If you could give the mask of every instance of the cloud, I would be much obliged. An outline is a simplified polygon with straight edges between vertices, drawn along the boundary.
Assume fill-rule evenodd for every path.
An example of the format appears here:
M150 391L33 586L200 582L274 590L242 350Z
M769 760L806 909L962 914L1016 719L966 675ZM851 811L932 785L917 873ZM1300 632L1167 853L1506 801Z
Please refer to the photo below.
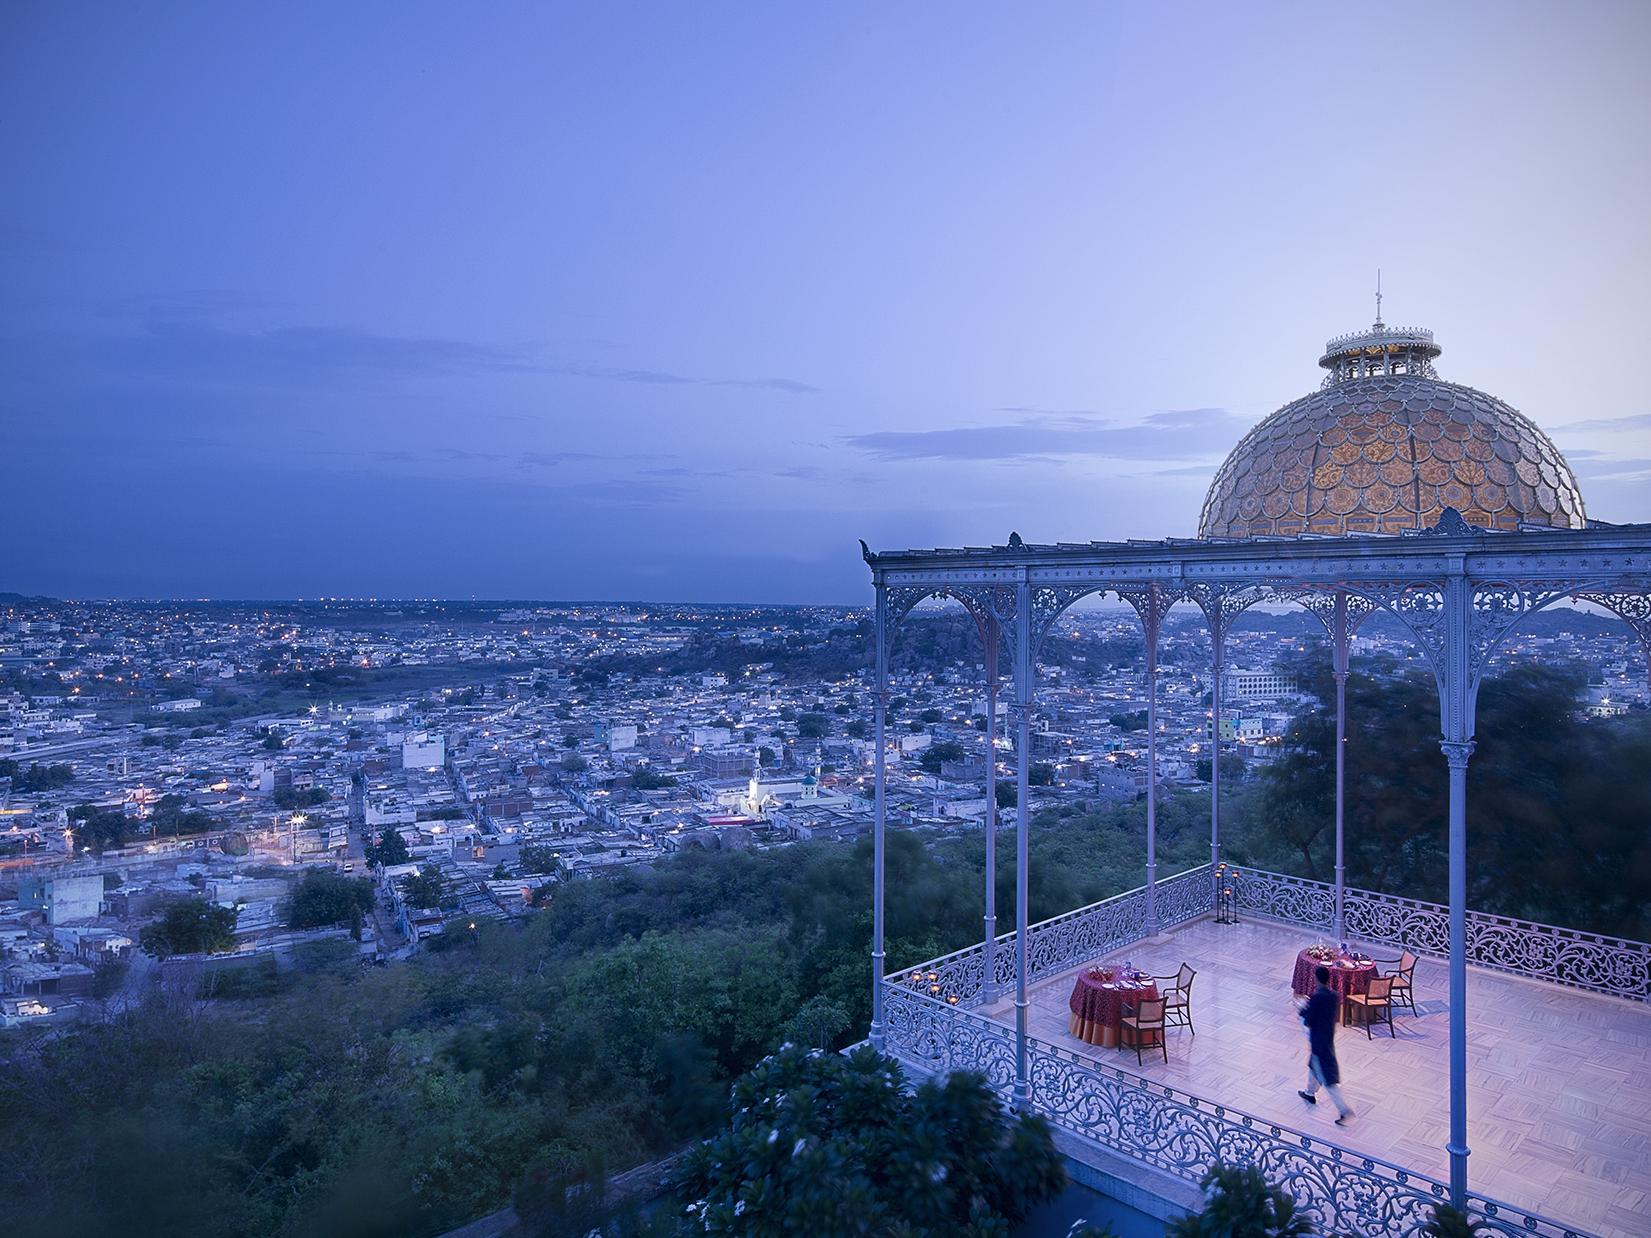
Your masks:
M788 394L816 394L821 388L796 380L780 377L752 379L723 378L715 379L701 379L675 373L641 368L631 368L585 363L549 367L552 371L587 378L652 385L703 385L779 391Z
M1188 409L1166 410L1148 416L1144 422L1149 425L1170 428L1202 429L1207 427L1212 420L1220 420L1233 417L1226 408L1205 407Z
M95 311L98 316L142 323L158 319L168 320L209 318L252 311L265 311L272 308L272 303L237 290L208 288L161 292L137 292L107 298L98 304Z
M816 386L787 378L770 377L750 380L738 379L728 379L710 380L710 385L774 390L790 394L818 394L822 389Z
M554 488L558 496L581 501L624 506L645 506L654 504L679 502L689 496L682 487L661 481L635 478L615 478L587 481Z
M1602 431L1619 432L1632 430L1651 429L1651 412L1610 419L1591 419L1566 424L1554 427L1555 433L1562 432Z
M181 379L279 385L330 382L352 377L425 376L533 369L512 351L448 339L392 336L342 327L287 327L264 330L233 330L197 322L157 319L136 334L98 342L91 351L102 368Z
M991 410L995 412L1018 414L1043 418L1065 418L1077 420L1085 420L1104 417L1098 410L1079 409L1069 410L1052 409L1035 406L999 406Z
M518 463L525 468L553 468L572 461L590 460L600 458L591 453L566 451L552 452L527 451L519 454Z
M1584 461L1576 470L1581 477L1591 482L1606 481L1640 481L1651 480L1651 459L1603 458Z
M0 360L9 356L29 369L96 370L112 374L242 386L307 386L348 381L500 373L559 375L648 386L723 386L801 395L818 393L821 388L789 377L704 378L645 367L540 359L524 348L494 346L450 338L398 336L350 327L301 325L258 329L212 322L256 304L231 291L206 291L169 294L137 294L104 305L105 316L132 323L123 334L73 339L55 335L0 339Z
M581 363L547 367L553 372L588 378L651 385L692 385L700 380L676 374L646 369L603 366Z
M1099 457L1136 460L1194 460L1212 455L1212 444L1226 446L1236 441L1247 423L1224 408L1159 412L1135 424L1123 425L1071 414L1042 415L1007 424L922 431L883 431L851 436L843 440L850 446L883 460L900 461L933 460L1023 461L1036 458Z

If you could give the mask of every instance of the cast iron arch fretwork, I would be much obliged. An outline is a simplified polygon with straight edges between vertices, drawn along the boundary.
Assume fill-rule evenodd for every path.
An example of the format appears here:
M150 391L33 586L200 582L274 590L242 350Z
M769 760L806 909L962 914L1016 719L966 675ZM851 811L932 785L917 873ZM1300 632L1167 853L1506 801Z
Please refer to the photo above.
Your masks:
M1377 609L1375 603L1361 594L1344 589L1312 590L1290 599L1300 605L1319 620L1332 640L1336 639L1336 606L1338 593L1344 596L1345 635L1352 636L1358 629Z
M914 607L935 591L917 586L886 586L884 593L885 619L883 630L884 649L879 651L886 665L892 665L892 654L898 629Z
M1443 682L1447 648L1446 591L1444 582L1427 580L1408 581L1398 580L1389 582L1361 582L1357 594L1393 616L1407 629L1426 658L1437 680Z
M1647 676L1651 680L1651 579L1614 581L1604 586L1577 591L1569 595L1576 600L1588 602L1612 612L1628 626L1638 640L1647 664Z
M1234 584L1200 581L1185 587L1185 597L1198 605L1205 616L1213 639L1218 645L1223 644L1233 625L1243 612L1257 604L1266 602L1278 596L1274 586L1243 583Z
M995 637L1001 646L1005 632L1012 635L1014 618L1013 614L1014 590L1003 586L947 586L934 592L933 597L953 599L966 609L974 621L984 649L991 645ZM1007 622L999 610L1006 606L1008 614Z
M1563 583L1518 581L1475 582L1471 591L1471 608L1468 620L1468 661L1470 691L1477 688L1486 668L1501 642L1527 616L1570 597L1570 587Z
M995 620L1001 639L1012 642L1016 620L1014 587L1001 585L944 585L936 587L900 585L887 585L885 589L886 619L884 633L884 655L891 667L896 637L901 625L918 605L929 598L957 601L972 618L984 647L990 641L989 626Z
M1072 604L1084 597L1104 590L1088 585L1039 585L1031 589L1031 644L1034 661L1038 655L1045 638L1056 622Z
M1163 620L1172 606L1184 599L1184 593L1178 588L1155 581L1140 585L1120 585L1113 588L1118 597L1132 607L1140 620L1146 637L1148 657L1155 657L1157 639L1161 633Z

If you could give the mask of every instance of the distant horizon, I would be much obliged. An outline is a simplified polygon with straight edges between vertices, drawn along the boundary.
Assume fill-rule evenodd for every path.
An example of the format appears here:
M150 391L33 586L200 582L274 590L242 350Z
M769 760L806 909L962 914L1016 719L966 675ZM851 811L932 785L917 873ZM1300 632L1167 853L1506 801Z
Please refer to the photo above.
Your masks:
M990 545L1015 528L1038 542L1192 536L1215 470L1255 423L1318 386L1324 341L1383 319L1435 330L1441 377L1504 399L1550 435L1576 473L1591 518L1651 522L1651 413L1638 367L1651 262L1651 101L1651 4L1435 6L1418 41L1354 43L1327 57L1322 14L1285 2L1170 10L1080 5L1021 15L986 5L748 9L288 3L277 6L10 5L0 25L0 159L12 174L0 217L0 432L8 485L3 576L23 593L88 597L768 597L776 604L832 604L863 592L854 536L881 546Z

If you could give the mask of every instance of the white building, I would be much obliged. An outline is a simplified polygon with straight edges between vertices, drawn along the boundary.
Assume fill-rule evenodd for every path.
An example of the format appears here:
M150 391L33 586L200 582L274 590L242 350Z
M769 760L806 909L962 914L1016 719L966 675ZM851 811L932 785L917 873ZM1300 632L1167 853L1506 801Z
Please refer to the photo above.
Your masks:
M402 746L403 767L407 769L436 769L443 765L445 758L445 736L419 732L408 735L404 740Z
M18 903L20 910L36 910L43 913L48 924L53 926L76 920L94 918L99 914L104 890L102 874L44 878L26 877L19 880Z
M404 824L414 824L416 820L416 809L412 803L396 793L367 794L364 800L364 821L368 827L380 827Z
M1223 696L1229 700L1241 699L1258 700L1275 699L1282 696L1295 695L1299 690L1295 675L1282 674L1272 670L1250 670L1231 668L1226 672L1223 684Z

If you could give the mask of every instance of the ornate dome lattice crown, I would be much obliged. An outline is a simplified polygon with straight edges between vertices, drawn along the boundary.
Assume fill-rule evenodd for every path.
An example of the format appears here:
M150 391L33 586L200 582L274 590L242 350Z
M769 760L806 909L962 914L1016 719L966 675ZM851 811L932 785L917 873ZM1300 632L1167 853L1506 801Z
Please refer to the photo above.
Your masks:
M1432 362L1442 353L1430 330L1389 328L1378 319L1370 330L1331 339L1318 363L1328 372L1320 390L1280 408L1249 431L1219 469L1205 499L1198 530L1201 538L1396 533L1432 527L1446 508L1455 508L1471 526L1511 530L1527 524L1580 529L1586 522L1583 501L1571 469L1553 443L1530 419L1491 395L1438 378Z

